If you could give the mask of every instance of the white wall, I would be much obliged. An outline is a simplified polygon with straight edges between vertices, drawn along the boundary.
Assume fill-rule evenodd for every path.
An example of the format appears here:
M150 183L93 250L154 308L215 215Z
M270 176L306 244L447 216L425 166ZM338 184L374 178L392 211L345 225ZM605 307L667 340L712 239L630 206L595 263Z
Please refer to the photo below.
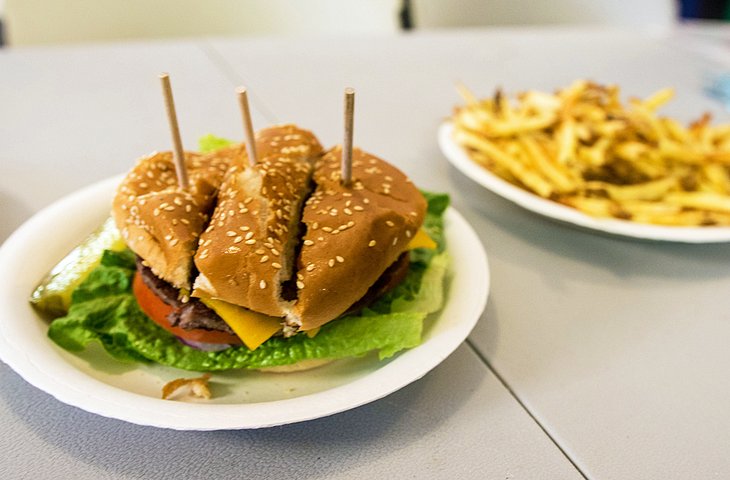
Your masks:
M351 33L397 31L399 27L397 12L400 0L0 0L6 2L6 36L9 45L64 43L142 38L183 37L206 35L231 35L277 33L309 33L326 32Z

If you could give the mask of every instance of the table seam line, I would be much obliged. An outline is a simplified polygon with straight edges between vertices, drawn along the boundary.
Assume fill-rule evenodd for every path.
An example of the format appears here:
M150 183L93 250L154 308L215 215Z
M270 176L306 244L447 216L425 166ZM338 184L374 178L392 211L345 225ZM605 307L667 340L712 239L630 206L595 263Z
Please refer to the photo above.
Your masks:
M223 55L210 41L202 40L198 46L209 60L215 65L234 87L246 86L248 82L226 59ZM268 122L272 124L276 124L280 123L277 116L264 100L254 91L249 91L248 94L252 102Z
M519 397L506 381L496 370L489 361L474 345L468 337L465 342L477 356L485 365L488 369L497 379L519 405L529 416L534 422L538 426L554 445L584 479L589 480L589 478L585 473L570 456L560 444L537 418L533 413Z

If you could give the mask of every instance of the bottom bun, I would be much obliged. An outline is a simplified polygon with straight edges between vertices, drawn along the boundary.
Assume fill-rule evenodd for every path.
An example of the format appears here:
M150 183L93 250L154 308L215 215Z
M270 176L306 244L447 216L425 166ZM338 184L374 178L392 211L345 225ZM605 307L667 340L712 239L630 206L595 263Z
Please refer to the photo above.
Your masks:
M256 370L269 373L288 373L299 372L312 369L323 366L335 360L332 359L306 359L293 364L262 368Z

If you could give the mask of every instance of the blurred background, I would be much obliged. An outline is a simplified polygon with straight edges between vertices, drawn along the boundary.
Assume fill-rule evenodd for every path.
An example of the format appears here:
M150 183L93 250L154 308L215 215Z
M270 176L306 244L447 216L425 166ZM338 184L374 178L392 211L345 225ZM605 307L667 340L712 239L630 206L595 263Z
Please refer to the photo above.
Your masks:
M668 26L679 21L699 19L721 21L730 20L730 0L640 0L629 3L619 0L424 0L119 0L0 0L0 45L7 47L29 45L62 44L176 37L247 35L290 35L295 34L393 32L412 29L446 28L460 26L554 24L574 23L658 27Z

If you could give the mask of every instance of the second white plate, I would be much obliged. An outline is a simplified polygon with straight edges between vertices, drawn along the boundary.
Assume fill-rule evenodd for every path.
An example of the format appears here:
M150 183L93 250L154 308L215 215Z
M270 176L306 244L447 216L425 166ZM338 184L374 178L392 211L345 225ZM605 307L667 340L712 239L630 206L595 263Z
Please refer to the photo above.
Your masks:
M453 124L446 122L440 126L438 133L439 146L446 157L458 170L492 192L526 209L550 218L593 230L623 236L648 240L690 243L717 243L730 241L730 227L676 227L645 224L610 218L593 217L575 209L543 198L506 181L474 162L460 145L453 140Z

